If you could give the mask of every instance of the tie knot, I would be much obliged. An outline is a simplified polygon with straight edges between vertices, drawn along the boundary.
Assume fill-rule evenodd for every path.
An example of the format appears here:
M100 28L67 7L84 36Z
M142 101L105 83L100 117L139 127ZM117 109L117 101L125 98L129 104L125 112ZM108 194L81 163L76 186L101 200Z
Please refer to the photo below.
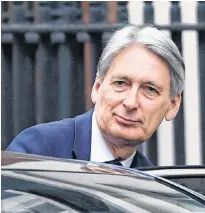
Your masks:
M116 159L113 160L104 162L104 163L116 165L122 166L122 163L118 162L120 161Z

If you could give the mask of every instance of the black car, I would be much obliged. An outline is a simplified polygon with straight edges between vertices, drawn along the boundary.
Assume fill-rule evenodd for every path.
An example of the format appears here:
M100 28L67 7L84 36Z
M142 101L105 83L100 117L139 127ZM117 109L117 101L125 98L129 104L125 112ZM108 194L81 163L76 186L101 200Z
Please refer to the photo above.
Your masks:
M124 168L107 164L73 160L67 160L13 153L2 152L2 168L1 173L2 189L1 193L2 199L2 213L60 213L79 212L94 213L98 212L105 213L126 213L130 212L137 213L176 213L199 212L205 212L205 197L187 188L165 179L156 177L137 170Z

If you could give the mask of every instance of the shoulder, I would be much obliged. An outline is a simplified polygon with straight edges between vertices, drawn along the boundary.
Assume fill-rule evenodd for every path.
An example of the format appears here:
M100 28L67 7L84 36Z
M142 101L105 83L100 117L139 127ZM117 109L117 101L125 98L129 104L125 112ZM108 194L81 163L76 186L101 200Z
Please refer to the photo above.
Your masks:
M84 137L83 132L88 131L84 129L90 124L91 120L92 111L88 111L88 112L78 116L74 118L68 118L58 121L51 122L47 123L39 124L26 129L16 136L16 137L11 143L7 149L8 151L19 152L49 156L64 158L71 158L72 156L73 145L76 138L80 136Z
M40 136L46 138L47 136L48 140L50 137L51 139L54 138L63 137L63 135L66 135L73 131L75 125L74 118L66 118L68 119L63 119L63 120L46 123L36 125L28 128L23 131L18 135L23 137L25 135L23 134L31 133L35 133L35 136L38 137Z
M66 132L73 129L75 124L75 118L68 118L58 121L54 121L52 122L39 124L31 127L26 130L33 130L38 131L44 134L59 134L65 131Z
M69 145L69 141L73 141L74 139L74 127L75 125L74 118L68 118L59 121L55 121L53 122L40 124L30 127L26 129L16 136L16 137L12 142L7 149L9 151L17 152L21 152L35 154L57 157L55 153L58 151L60 151L61 147L65 149ZM62 156L58 156L61 157L65 157L61 151Z

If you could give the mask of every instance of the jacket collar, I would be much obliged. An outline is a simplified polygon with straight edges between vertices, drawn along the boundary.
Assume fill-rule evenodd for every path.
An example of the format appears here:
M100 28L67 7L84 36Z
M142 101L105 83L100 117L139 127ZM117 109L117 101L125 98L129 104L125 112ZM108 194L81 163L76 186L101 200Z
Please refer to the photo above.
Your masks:
M91 140L92 122L92 116L94 109L92 109L90 110L84 114L75 117L75 138L73 147L73 151L75 155L75 158L81 160L90 160L91 146Z

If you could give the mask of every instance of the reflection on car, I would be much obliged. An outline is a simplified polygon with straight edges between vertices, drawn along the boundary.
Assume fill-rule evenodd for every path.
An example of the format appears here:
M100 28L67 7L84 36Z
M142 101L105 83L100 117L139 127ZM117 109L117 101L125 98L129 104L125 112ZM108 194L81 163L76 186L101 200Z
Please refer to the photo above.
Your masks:
M105 213L125 213L129 212L138 213L176 213L199 212L205 212L205 197L196 193L188 188L184 187L165 179L156 177L137 170L120 167L107 164L75 160L69 160L14 153L2 152L2 172L1 176L2 182L2 212L7 213L52 213L85 212L94 213L98 212Z

